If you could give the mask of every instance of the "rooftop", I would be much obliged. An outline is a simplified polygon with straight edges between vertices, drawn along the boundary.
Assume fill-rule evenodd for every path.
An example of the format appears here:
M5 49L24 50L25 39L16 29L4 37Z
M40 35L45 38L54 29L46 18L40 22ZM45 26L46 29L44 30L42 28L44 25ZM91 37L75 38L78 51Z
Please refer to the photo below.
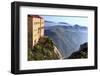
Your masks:
M42 19L44 19L38 15L27 15L30 17L34 17Z

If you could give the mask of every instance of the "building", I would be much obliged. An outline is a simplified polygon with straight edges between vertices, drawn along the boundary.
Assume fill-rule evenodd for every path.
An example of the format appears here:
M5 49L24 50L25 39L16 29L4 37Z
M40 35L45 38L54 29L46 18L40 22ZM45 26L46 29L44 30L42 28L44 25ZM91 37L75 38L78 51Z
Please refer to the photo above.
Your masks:
M44 19L41 17L37 15L28 15L28 48L32 48L35 44L37 44L40 38L40 37L44 36Z

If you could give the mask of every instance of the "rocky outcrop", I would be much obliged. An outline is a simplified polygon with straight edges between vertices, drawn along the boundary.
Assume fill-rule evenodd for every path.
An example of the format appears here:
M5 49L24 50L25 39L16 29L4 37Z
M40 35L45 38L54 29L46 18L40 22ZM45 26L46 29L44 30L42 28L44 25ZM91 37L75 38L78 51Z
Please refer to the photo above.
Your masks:
M56 46L54 46L54 51L58 56L59 59L63 59L62 55L61 54Z
M80 45L80 47L79 51L72 53L71 56L68 57L68 59L72 59L83 58L87 58L88 56L88 43L83 43L85 44Z
M40 38L38 43L31 49L28 49L28 59L29 61L36 60L52 60L61 59L62 57L59 51L55 45L54 44L52 40L46 36L45 36L41 38Z

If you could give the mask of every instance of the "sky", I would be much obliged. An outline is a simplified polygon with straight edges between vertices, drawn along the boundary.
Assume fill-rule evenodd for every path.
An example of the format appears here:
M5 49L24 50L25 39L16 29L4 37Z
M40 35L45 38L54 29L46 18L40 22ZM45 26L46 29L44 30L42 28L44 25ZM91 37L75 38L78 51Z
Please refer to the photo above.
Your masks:
M52 21L57 23L60 22L65 22L71 24L72 26L76 24L79 24L80 26L84 26L88 27L88 17L84 16L86 17L82 16L84 17L80 16L82 17L78 16L53 16L47 15L49 16L44 15L46 16L40 16L42 17L47 21Z

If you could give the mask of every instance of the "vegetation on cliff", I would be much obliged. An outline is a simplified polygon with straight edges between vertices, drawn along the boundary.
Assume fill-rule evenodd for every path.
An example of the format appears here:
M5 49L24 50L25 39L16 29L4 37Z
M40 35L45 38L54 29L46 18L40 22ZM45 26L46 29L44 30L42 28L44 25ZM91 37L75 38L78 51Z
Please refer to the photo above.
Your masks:
M52 40L49 38L45 36L41 38L40 37L39 41L32 49L28 49L28 61L37 60L53 60L60 59L59 56L60 55L56 52L55 51L55 46ZM56 49L56 51L57 51L57 50Z
M80 58L78 59L83 58L87 58L88 56L88 43L83 43L85 44L80 45L80 47L79 51L72 53L73 54L69 57L67 58L70 59L76 59Z

